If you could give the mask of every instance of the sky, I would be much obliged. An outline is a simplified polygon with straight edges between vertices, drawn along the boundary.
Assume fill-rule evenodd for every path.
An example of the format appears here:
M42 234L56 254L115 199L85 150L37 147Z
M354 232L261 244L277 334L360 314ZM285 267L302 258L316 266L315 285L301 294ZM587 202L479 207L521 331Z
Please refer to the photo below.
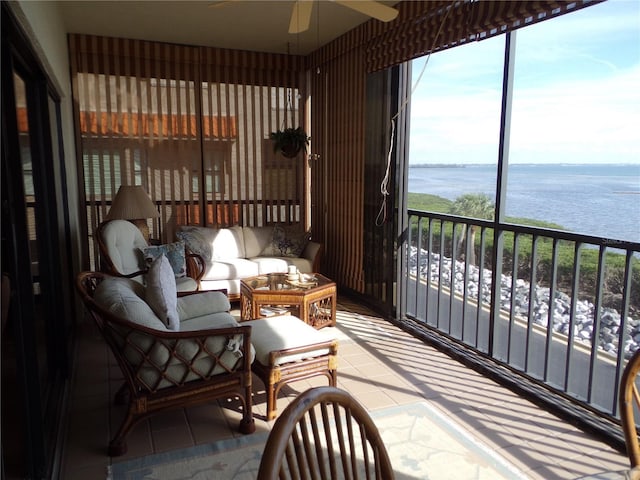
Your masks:
M520 29L516 33L516 55L509 157L509 163L640 163L640 0L610 0L569 14ZM411 107L410 164L497 163L505 35L443 51L414 61Z

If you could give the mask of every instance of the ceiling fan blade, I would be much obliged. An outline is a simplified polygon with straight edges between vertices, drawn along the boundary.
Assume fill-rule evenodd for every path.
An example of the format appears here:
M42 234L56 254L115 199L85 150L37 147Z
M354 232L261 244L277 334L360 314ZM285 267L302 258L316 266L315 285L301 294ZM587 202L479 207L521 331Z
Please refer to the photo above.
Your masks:
M398 10L376 1L372 0L333 0L334 2L357 11L384 22L388 22L394 20L398 14Z
M208 7L211 8L217 8L222 7L230 3L233 3L234 0L218 0L220 1L215 1L209 4Z
M305 31L309 28L310 24L313 2L312 0L296 0L293 6L288 33L293 34Z

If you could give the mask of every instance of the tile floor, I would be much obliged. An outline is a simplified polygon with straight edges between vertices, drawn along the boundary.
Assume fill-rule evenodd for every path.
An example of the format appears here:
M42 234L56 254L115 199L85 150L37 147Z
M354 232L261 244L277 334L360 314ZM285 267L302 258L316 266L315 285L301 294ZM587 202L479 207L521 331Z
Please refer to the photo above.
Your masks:
M358 306L345 299L339 299L336 333L340 340L338 386L348 391L370 410L422 401L427 401L447 414L533 479L577 479L603 472L624 470L628 465L626 456L606 444L536 406ZM66 439L61 479L106 479L112 459L107 456L106 449L111 434L121 421L124 410L111 402L122 378L116 363L91 323L82 325L76 364L82 366L75 376L71 396L71 417ZM233 401L221 401L216 404L190 408L157 415L137 425L128 436L128 453L117 461L214 441L239 435L236 428L239 417ZM254 409L257 431L268 430L272 423L264 421L265 405L264 388L260 380L254 377ZM278 402L279 411L298 393L311 386L326 384L326 377L318 377L316 381L297 382L282 390Z

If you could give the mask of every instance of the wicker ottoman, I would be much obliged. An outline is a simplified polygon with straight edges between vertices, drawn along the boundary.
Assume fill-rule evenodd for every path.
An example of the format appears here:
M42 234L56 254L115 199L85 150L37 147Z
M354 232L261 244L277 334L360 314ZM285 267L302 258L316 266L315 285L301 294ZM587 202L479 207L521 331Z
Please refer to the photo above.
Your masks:
M252 368L253 372L262 380L266 388L267 406L267 421L276 418L276 401L279 390L287 383L320 375L328 376L330 386L337 386L337 357L338 341L325 330L320 331L308 325L295 316L284 315L269 318L246 321L241 325L252 325L251 339L256 353Z

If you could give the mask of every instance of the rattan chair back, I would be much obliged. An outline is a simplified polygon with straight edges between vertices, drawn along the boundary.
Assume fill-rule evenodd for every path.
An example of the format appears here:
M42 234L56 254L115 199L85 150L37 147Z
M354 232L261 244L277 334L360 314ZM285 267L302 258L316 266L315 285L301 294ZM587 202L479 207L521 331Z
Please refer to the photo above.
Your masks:
M283 478L336 479L369 479L394 480L394 474L388 454L377 427L364 407L347 392L335 387L316 387L305 391L285 409L275 422L265 447L257 476L258 480L274 480Z

